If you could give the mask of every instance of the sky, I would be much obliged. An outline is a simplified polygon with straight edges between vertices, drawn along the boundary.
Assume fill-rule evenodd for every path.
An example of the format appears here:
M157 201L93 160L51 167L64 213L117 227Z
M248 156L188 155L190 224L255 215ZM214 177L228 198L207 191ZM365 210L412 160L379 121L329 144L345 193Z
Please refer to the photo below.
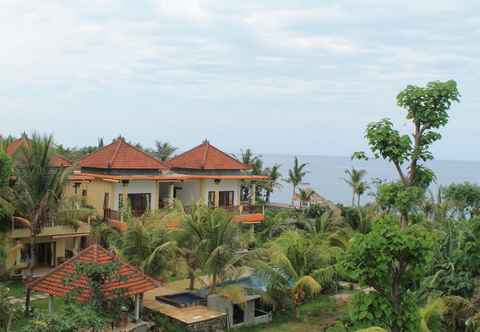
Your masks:
M57 142L68 146L93 145L102 136L107 142L119 135L151 147L155 140L168 141L184 150L198 144L205 138L226 151L235 152L248 147L259 153L348 156L354 151L365 149L364 130L369 122L389 116L402 131L409 129L402 110L395 105L395 96L409 84L421 85L434 80L456 80L462 95L461 102L452 107L450 124L442 132L444 139L433 147L438 159L480 160L477 143L480 137L478 108L480 75L480 0L424 0L420 1L392 0L317 0L313 1L255 0L71 0L0 0L0 133L17 135L23 132L53 133Z

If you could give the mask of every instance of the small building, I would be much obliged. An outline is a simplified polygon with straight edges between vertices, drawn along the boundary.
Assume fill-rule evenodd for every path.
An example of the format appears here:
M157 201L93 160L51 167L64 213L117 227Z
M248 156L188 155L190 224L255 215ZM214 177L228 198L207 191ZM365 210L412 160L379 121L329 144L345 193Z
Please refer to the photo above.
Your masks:
M102 287L102 292L105 299L117 297L117 290L122 290L121 297L133 297L135 302L135 309L134 316L137 329L141 316L141 312L143 297L144 293L160 286L160 282L149 276L127 263L120 261L118 257L102 247L98 245L94 244L79 253L79 254L65 262L43 276L31 282L27 283L26 287L30 291L35 291L49 294L49 311L53 311L53 297L64 297L75 290L75 300L81 303L87 302L92 293L86 276L81 276L78 278L72 278L76 271L76 263L79 262L99 264L99 265L111 263L115 261L120 263L118 270L119 278L114 280L107 281ZM69 279L68 283L64 282Z

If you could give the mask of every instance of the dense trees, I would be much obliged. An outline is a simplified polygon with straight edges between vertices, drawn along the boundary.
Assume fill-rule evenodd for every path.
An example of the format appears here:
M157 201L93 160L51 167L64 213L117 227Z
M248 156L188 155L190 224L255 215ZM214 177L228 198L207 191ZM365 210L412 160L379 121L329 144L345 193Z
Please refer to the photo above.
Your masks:
M297 156L296 158L295 156L293 167L289 170L288 175L286 182L290 183L292 186L292 206L294 203L294 198L296 194L296 190L299 185L303 183L302 182L307 173L306 168L308 164L309 163L300 163Z

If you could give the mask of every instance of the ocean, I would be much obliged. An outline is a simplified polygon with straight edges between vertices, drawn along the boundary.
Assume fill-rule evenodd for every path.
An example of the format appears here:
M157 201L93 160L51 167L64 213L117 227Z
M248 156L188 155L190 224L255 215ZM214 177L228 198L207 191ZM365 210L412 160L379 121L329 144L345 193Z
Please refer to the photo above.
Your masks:
M387 180L397 180L398 176L392 165L380 160L358 161L351 161L349 157L321 156L302 156L298 155L299 161L308 163L307 170L309 172L306 176L304 182L324 197L336 203L351 204L352 189L344 182L345 170L354 166L359 169L364 169L367 171L366 180L369 181L376 178ZM461 161L433 160L426 165L432 169L437 177L437 182L432 186L445 185L467 181L475 183L480 183L480 161ZM262 154L265 167L280 163L282 176L287 178L288 174L288 169L292 167L294 156L290 155ZM291 185L281 180L282 188L276 190L271 197L271 202L286 203L290 202L292 191ZM363 195L361 201L367 201L370 199L367 195Z

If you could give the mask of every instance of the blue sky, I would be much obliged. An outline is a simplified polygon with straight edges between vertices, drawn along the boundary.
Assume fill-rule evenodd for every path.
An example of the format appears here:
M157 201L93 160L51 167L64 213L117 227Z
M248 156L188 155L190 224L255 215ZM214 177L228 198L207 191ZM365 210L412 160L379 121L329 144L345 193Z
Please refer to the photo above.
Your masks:
M480 137L478 107L480 97L478 93L480 52L480 2L472 0L457 1L435 0L410 1L384 0L297 1L153 0L144 1L114 0L38 1L0 0L0 132L17 134L25 130L53 133L58 141L67 145L94 144L101 135L108 141L119 134L149 146L157 139L169 141L183 149L196 145L207 136L212 143L232 152L248 147L263 153L347 155L364 147L363 133L367 122L390 116L403 131L409 129L402 112L395 105L395 95L408 84L423 84L429 81L456 79L462 94L462 103L454 105L449 128L443 131L444 140L435 146L435 154L442 159L480 159L476 143Z

